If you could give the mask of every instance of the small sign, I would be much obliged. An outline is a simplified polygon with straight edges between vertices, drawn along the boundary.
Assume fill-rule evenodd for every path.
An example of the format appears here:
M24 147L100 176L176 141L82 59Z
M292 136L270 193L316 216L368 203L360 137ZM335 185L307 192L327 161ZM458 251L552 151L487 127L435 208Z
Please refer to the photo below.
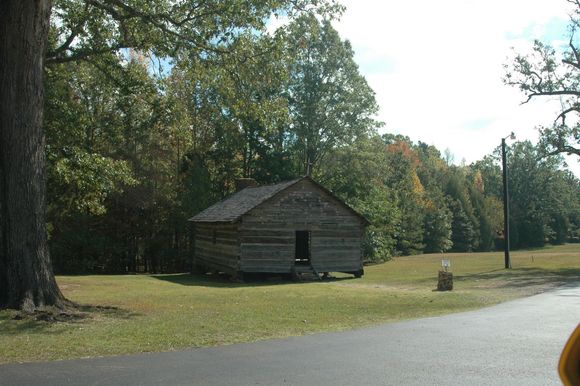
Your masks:
M448 271L451 266L451 263L449 259L443 259L442 262L442 266L446 272L447 271Z

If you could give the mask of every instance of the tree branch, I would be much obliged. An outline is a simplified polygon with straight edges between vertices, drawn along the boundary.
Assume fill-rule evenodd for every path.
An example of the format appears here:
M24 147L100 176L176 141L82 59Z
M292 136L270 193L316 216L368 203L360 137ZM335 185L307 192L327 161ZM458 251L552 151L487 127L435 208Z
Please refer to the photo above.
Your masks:
M533 97L542 96L549 96L568 95L573 96L580 97L580 91L570 90L555 90L557 91L536 92L530 93L528 96L527 100L521 103L521 104L525 104L529 102Z
M71 62L89 59L90 57L94 56L108 53L112 53L121 49L128 48L132 48L128 45L123 43L118 44L113 46L100 49L88 50L81 50L74 52L73 50L73 54L68 56L54 57L50 57L46 58L45 62L47 65L54 64L58 64Z
M573 42L574 34L574 29L573 29L571 34L569 42L569 46L571 49L573 53L576 60L576 63L572 65L577 68L580 68L580 54L576 48Z
M564 121L566 114L575 111L579 113L580 113L580 106L573 106L563 111L558 115L554 121L555 123L558 119L562 118L563 122Z
M190 9L182 20L175 19L170 15L165 13L153 14L142 11L119 0L85 0L85 12L88 12L89 5L105 12L112 18L123 25L125 21L138 18L146 24L158 29L162 32L184 42L191 43L197 50L222 54L228 54L231 50L224 49L201 42L195 35L182 34L179 30L183 25L200 17L204 17L219 12L215 10L202 14L196 13L206 2L200 2ZM121 30L123 41L117 43L105 48L90 49L86 47L79 50L71 49L71 44L81 31L86 19L75 26L63 44L46 55L46 64L62 63L85 60L89 57L112 52L125 48L140 48L139 42L134 42L129 38L128 33L125 29ZM63 54L68 51L72 53L67 56Z
M552 156L557 155L562 153L566 153L570 155L573 154L580 156L580 149L575 148L569 145L560 145L555 147L555 150L546 153L546 156Z
M531 71L530 69L530 74L537 77L538 78L538 82L536 87L539 91L542 87L543 79L536 71Z
M201 49L217 53L228 53L228 51L206 45L201 43L191 36L188 36L168 27L163 21L165 21L170 25L180 27L185 23L196 18L190 12L187 17L180 21L173 19L170 15L162 13L158 14L151 14L143 12L136 8L128 5L119 0L103 0L103 2L96 0L85 0L94 6L108 12L111 16L117 20L132 18L136 17L166 33L192 44ZM114 8L114 5L126 13L123 15Z
M49 58L56 57L60 53L68 50L70 46L74 40L82 30L82 28L86 21L85 19L80 20L75 26L71 28L71 32L67 39L59 47L52 51L46 53L46 57ZM89 4L85 2L85 6L83 10L83 14L86 14L89 6Z
M570 65L576 68L576 69L580 69L580 62L573 62L569 60L563 58L562 63ZM578 55L576 52L575 55Z

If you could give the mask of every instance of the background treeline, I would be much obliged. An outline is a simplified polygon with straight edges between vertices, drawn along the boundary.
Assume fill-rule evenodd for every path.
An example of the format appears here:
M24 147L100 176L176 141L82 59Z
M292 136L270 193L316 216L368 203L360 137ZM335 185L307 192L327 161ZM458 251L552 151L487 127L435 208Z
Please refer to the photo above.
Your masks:
M186 219L233 192L236 177L252 177L262 184L276 183L308 173L372 221L365 238L364 253L369 261L384 261L396 255L448 251L486 251L502 247L501 172L496 152L471 165L456 166L435 147L390 134L378 135L382 124L373 118L378 110L373 92L359 72L349 43L341 39L326 17L303 11L289 16L289 23L275 32L233 30L215 37L217 49L185 50L122 49L108 50L78 58L49 61L46 71L46 119L48 175L48 207L50 247L55 270L60 273L103 272L169 272L189 270L192 235ZM542 151L528 142L517 142L509 148L512 248L522 248L579 240L580 212L579 180L563 168L560 157L542 157ZM106 23L95 17L86 32L107 40ZM57 34L68 19L54 19L51 44L56 51L61 43ZM56 1L56 15L67 10L72 2Z

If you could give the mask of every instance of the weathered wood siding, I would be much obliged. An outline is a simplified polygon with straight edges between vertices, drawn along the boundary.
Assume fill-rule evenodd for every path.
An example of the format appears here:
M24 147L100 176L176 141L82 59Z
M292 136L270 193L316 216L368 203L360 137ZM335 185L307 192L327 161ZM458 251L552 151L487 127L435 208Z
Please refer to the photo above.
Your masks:
M295 231L311 231L311 264L318 272L353 272L362 269L361 250L361 238L364 227L361 219L337 200L308 180L302 180L279 194L273 199L266 201L244 215L239 226L241 270L247 272L289 272L293 269L295 254Z
M206 224L200 223L195 223L195 247L194 264L204 266L208 268L234 274L239 270L239 259L240 253L238 231L238 224L218 223L210 223Z

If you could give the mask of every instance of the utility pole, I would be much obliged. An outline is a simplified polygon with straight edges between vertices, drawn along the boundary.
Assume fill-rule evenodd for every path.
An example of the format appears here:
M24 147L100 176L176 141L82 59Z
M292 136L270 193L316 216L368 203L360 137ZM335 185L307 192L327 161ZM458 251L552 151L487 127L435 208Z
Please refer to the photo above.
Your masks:
M502 138L501 143L502 159L503 181L503 200L504 222L504 248L505 268L510 269L512 268L510 256L509 221L509 200L508 181L507 174L506 151L506 141L505 143L506 138L515 139L514 133L513 132L507 137Z

